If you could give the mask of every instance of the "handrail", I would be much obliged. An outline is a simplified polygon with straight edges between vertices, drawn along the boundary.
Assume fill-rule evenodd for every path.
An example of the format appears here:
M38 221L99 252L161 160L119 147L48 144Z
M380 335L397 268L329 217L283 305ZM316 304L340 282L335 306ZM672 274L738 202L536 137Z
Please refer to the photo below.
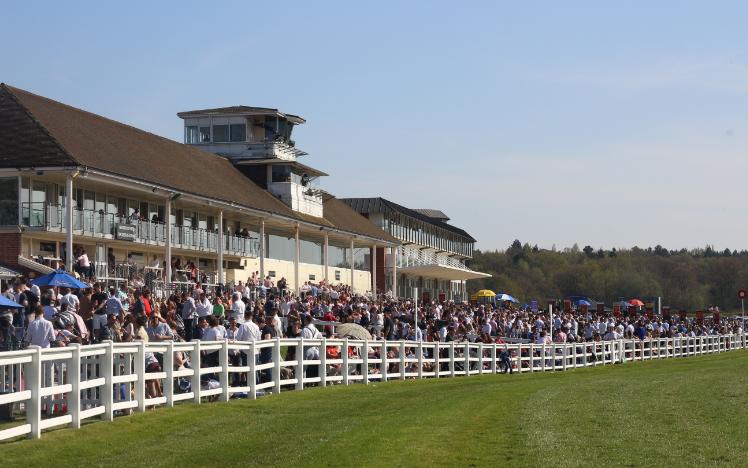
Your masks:
M530 372L559 371L600 365L623 364L628 362L719 353L748 347L746 334L688 337L550 344L519 343L507 344L454 342L376 341L341 338L327 339L279 338L257 342L193 341L188 343L156 342L105 343L93 345L43 349L39 347L0 353L0 404L22 405L26 420L23 424L0 431L0 441L23 436L39 438L43 430L64 425L79 429L82 420L95 417L112 420L116 414L143 411L149 406L172 406L176 401L189 400L199 404L206 396L226 401L235 395L255 399L264 392L279 393L283 387L303 390L305 386L381 382L395 379L456 377L505 371ZM165 368L146 367L146 361L153 363L154 353L159 354ZM191 367L177 366L188 355ZM42 412L56 417L42 419Z

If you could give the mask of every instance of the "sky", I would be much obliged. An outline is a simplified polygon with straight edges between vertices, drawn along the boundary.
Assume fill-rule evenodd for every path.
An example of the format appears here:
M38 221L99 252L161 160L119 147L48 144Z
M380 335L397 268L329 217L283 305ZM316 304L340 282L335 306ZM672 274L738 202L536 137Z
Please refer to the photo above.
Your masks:
M0 81L180 141L184 135L178 111L233 105L273 106L308 119L293 132L297 146L309 153L302 162L330 173L321 186L338 197L382 196L410 208L439 208L478 240L478 249L505 249L515 239L545 248L591 245L595 248L649 246L748 249L746 205L748 166L748 3L724 1L538 2L471 1L285 2L54 2L5 0L2 11Z

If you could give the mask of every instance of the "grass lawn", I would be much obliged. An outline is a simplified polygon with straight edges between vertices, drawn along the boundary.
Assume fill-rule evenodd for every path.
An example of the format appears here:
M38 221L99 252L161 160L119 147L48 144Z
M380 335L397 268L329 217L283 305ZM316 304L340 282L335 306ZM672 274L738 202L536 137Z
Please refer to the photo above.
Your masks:
M108 422L93 422L76 431L67 429L44 433L41 439L0 444L0 456L4 466L85 466L196 465L229 466L263 465L348 466L472 465L493 466L659 466L748 465L748 351L736 351L714 356L655 361L544 374L503 375L325 388L316 388L248 401L244 400L199 405L183 404L171 409L162 408Z

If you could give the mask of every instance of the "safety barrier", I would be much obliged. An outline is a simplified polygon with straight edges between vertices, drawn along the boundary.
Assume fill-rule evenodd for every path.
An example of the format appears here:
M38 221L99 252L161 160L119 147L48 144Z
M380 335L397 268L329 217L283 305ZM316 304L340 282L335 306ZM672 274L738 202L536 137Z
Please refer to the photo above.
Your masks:
M442 378L499 372L506 369L501 360L501 351L506 349L512 369L518 373L568 370L575 368L726 352L735 349L746 349L746 335L713 336L552 344L490 344L463 342L372 341L341 339L279 339L251 342L218 341L105 343L92 345L42 349L37 347L0 353L0 408L7 409L23 423L0 431L0 441L23 436L39 438L44 430L62 426L79 428L83 420L97 417L105 420L156 406L172 406L182 400L199 404L206 398L227 401L235 395L255 399L259 395L310 386L379 382L400 379ZM159 360L160 366L145 366Z

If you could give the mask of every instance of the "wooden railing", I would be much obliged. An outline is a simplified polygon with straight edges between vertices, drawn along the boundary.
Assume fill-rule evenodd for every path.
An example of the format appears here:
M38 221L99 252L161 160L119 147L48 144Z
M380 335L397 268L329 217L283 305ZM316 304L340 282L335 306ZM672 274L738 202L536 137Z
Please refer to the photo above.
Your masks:
M501 359L502 350L506 350L512 370L519 373L567 370L577 368L717 353L747 348L746 335L714 336L591 342L544 345L530 344L490 344L463 342L365 341L344 339L280 339L252 342L221 341L104 343L93 345L42 349L37 347L0 353L0 405L9 405L18 425L0 431L0 441L23 436L39 438L44 430L62 426L79 428L83 420L96 417L111 421L115 416L156 406L171 406L185 399L199 405L207 398L227 401L234 396L256 399L258 395L314 386L364 384L399 379L441 378L496 373L507 369ZM146 369L146 359L152 353L159 358L162 367ZM177 366L184 358L188 358L190 367Z

